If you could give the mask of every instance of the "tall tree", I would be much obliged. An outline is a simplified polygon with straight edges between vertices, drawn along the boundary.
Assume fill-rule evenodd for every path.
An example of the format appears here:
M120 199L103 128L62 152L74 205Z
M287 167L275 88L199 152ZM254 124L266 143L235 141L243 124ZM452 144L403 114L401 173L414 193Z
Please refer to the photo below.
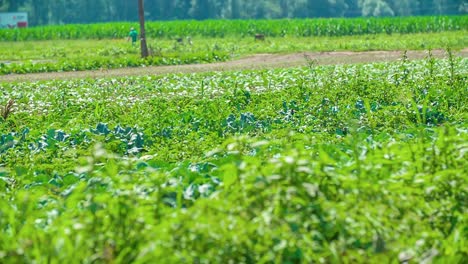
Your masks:
M150 13L150 17L153 19L164 20L168 20L173 19L176 17L175 12L176 5L178 1L164 1L158 0L160 1L154 1L148 2L145 6L145 10Z
M240 0L231 0L231 18L236 19L240 18Z
M329 8L330 6L328 0L308 0L307 3L307 8L309 12L309 16L312 17L330 17L331 15Z
M49 11L50 9L49 0L35 0L37 1L32 1L32 5L31 7L32 9L29 16L29 20L30 24L37 25L41 25L48 24L49 22Z
M394 16L463 14L468 14L468 0L153 0L145 2L145 19L157 20L189 19L250 18L315 17L345 17L368 16ZM12 12L23 11L28 12L30 26L38 25L72 23L90 23L114 21L138 21L138 1L128 0L0 0L0 12Z
M19 9L19 7L25 4L26 0L8 0L10 1L6 1L9 3L7 12L17 12Z
M212 0L192 0L192 3L190 13L195 19L204 20L202 19L216 18L215 15L216 13L215 6Z
M329 6L329 10L330 16L335 17L343 17L345 14L348 8L348 6L346 2L346 0L328 0Z
M174 19L185 19L192 18L188 16L191 5L191 0L178 0L174 11ZM161 0L164 1L166 0Z
M345 0L346 7L347 7L343 16L348 17L357 17L362 15L361 9L360 9L358 4L358 0Z
M139 18L138 17L137 13L133 11L138 8L138 2L134 1L126 0L114 0L113 6L114 4L115 8L114 12L114 17L116 20L125 21L134 21ZM113 4L111 3L113 2L109 3L107 4Z
M362 15L365 16L373 16L377 17L382 16L394 16L394 12L391 8L385 1L381 0L360 0L360 5L362 9Z
M281 17L285 18L289 17L289 0L280 0L279 5L280 5L281 13Z
M457 14L461 11L463 11L463 7L467 8L468 6L468 1L464 0L433 0L433 2L432 6L434 7L434 11L438 14L451 14L449 15Z
M49 19L49 23L58 24L66 22L62 19L67 16L67 14L69 6L67 5L66 0L50 0L53 2L50 2L49 6L49 10L50 15Z
M389 5L395 13L395 15L402 16L418 15L419 3L418 1L410 0L393 0L388 3Z

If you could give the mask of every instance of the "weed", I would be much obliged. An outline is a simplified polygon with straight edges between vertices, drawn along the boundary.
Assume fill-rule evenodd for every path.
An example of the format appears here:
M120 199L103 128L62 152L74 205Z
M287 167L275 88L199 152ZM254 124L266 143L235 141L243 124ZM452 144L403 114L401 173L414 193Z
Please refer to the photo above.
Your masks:
M15 103L13 99L11 99L4 105L6 106L0 106L0 116L4 119L2 120L7 120L7 119L13 112L13 108Z

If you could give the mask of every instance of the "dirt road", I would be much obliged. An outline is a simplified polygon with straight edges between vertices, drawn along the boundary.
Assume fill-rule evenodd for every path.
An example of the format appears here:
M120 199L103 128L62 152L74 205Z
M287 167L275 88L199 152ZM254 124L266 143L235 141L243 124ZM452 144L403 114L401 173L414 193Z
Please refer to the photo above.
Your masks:
M402 58L404 51L370 51L366 52L308 52L289 54L259 54L231 61L225 62L206 64L185 65L175 66L156 66L132 68L126 68L106 70L50 73L20 74L13 74L0 76L0 82L25 81L31 81L57 79L88 78L116 77L123 76L150 75L158 75L172 73L193 73L198 72L221 71L287 67L304 66L310 63L321 65L340 64L366 63L388 61L394 61ZM408 51L407 55L409 59L422 59L428 55L427 51ZM446 56L445 51L440 50L431 51L435 57L442 57ZM468 47L456 53L457 56L468 57Z

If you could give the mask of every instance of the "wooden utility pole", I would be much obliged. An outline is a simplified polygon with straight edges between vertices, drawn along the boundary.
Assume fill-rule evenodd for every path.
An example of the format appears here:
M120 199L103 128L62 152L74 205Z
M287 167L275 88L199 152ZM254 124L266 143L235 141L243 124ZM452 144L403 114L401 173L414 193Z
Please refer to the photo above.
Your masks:
M140 27L140 34L141 42L140 40L141 46L141 57L144 58L148 57L148 50L146 40L145 28L144 11L144 0L138 0L139 13Z

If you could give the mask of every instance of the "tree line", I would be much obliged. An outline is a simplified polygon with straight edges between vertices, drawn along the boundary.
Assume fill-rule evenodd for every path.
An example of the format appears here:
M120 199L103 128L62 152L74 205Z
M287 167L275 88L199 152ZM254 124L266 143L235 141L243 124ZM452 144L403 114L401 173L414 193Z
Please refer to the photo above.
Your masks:
M173 20L194 19L198 20L211 19L258 19L324 17L393 16L446 15L468 14L468 0L253 0L144 0L145 10L145 19L150 20ZM138 21L138 0L0 0L0 12L15 12L20 11L28 13L30 26L53 24L88 23L119 21Z

